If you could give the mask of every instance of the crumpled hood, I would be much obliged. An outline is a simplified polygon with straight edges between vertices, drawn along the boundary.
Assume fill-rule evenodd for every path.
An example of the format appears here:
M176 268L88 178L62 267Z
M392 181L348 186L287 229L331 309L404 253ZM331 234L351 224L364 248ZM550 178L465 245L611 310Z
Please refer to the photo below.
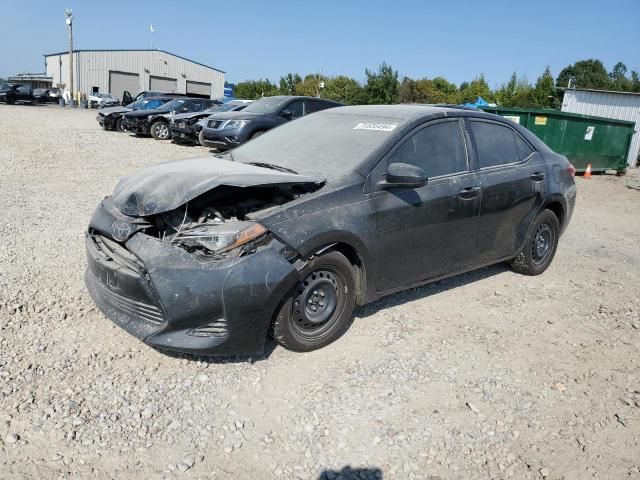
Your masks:
M191 112L173 115L172 119L176 121L182 120L189 119L200 116L201 117L206 117L210 115L211 115L211 113L207 113L203 111L199 112Z
M141 110L135 110L128 113L127 112L127 116L132 117L145 117L153 115L164 114L168 114L172 110L160 107L155 109Z
M108 116L112 114L123 113L132 111L133 109L128 107L122 106L116 106L112 107L102 108L98 110L98 113L104 116Z
M125 215L134 217L152 215L173 210L193 199L221 185L240 187L293 184L315 184L322 183L323 179L302 175L288 173L208 156L190 159L171 161L158 164L123 178L118 183L111 198L114 206Z

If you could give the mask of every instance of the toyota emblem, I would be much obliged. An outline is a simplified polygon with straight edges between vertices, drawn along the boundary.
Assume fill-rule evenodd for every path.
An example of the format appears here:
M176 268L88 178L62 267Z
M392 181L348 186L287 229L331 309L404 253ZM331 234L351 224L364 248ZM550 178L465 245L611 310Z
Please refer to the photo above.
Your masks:
M131 232L131 226L126 222L119 220L113 223L111 228L114 239L120 241L124 241L130 236Z

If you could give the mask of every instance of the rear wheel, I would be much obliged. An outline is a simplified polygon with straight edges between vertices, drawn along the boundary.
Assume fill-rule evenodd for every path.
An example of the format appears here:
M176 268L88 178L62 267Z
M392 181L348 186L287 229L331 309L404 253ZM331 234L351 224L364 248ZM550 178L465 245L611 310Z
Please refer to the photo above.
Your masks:
M169 127L167 123L162 121L158 121L151 124L150 132L153 138L159 140L167 140L171 138L171 133Z
M558 244L560 228L559 221L555 214L550 210L543 210L536 218L523 249L510 265L513 270L519 273L533 276L541 274L548 268L554 257Z
M325 346L339 338L349 328L355 304L355 289L354 270L348 259L338 252L330 251L312 260L302 275L303 280L285 299L272 325L272 336L279 344L288 349L301 352L311 351Z

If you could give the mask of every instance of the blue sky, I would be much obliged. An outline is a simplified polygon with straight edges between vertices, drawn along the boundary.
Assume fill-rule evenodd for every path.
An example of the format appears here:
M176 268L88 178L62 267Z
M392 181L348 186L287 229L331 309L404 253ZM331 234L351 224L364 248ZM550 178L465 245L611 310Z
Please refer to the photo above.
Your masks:
M630 70L640 70L640 0L613 0L606 2L591 0L468 1L464 0L407 0L239 1L140 1L37 0L28 2L3 2L0 24L0 76L43 70L43 54L67 49L64 8L73 8L75 47L79 49L146 48L150 46L149 24L155 25L154 46L224 70L228 82L263 77L276 81L286 72L311 73L319 70L328 75L343 73L363 81L365 68L375 69L383 60L389 62L401 74L417 78L441 75L458 84L483 72L492 87L502 83L515 71L533 81L549 64L555 77L564 66L587 57L601 59L608 70L618 61L623 61Z

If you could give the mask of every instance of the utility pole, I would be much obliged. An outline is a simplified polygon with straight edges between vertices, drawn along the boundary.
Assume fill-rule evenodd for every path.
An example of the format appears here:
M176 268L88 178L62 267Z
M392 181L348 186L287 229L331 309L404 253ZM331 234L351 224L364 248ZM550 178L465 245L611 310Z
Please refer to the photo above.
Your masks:
M71 9L66 9L65 11L66 23L68 27L68 33L69 55L69 85L70 99L69 104L71 108L76 106L74 94L73 64L73 41L72 22L73 18Z
M152 24L150 26L150 47L153 51L153 38L154 28Z

